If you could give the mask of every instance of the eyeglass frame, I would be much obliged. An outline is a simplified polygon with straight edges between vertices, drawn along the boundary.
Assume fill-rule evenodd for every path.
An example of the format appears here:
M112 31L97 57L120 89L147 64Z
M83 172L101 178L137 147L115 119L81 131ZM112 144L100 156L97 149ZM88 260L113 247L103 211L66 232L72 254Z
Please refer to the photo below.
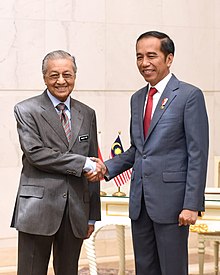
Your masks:
M74 74L67 72L62 73L54 72L49 75L44 75L47 77L51 80L56 81L60 78L61 75L63 79L67 81L70 80L75 77L75 72Z

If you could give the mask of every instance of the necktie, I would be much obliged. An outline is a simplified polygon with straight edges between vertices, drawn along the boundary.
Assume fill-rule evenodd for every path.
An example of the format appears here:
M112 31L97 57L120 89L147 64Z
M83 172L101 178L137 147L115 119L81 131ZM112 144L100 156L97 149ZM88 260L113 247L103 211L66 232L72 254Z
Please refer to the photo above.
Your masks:
M68 117L65 111L66 107L64 103L59 103L56 107L59 111L60 119L65 132L68 140L69 141L71 137L71 135L70 122Z
M148 95L147 103L146 105L144 119L143 123L144 129L144 138L146 138L148 130L150 125L151 119L152 110L153 102L153 97L156 92L157 92L156 88L150 88Z

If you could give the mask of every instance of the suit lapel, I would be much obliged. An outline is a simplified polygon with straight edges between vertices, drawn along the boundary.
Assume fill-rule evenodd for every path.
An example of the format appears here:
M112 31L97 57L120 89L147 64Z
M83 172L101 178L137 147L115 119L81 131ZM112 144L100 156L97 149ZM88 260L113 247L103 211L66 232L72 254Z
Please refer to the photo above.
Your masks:
M143 118L145 103L148 91L148 84L147 86L143 88L143 92L142 92L139 94L138 103L137 107L139 111L138 112L139 117L138 118L139 126L141 130L141 137L142 143L144 143L144 139L143 122Z
M173 92L177 89L178 89L178 81L175 76L172 76L166 87L161 96L159 100L152 118L149 129L148 134L145 141L146 142L151 133L155 127L159 120L170 105L176 96L176 93ZM162 109L161 107L164 100L165 99L167 99L167 101L165 105L164 105Z
M71 99L71 138L69 142L69 148L71 148L75 142L79 134L79 132L82 126L83 120L83 116L80 111L81 110L76 109L76 101L73 100L75 99Z
M71 104L70 102L71 110L71 138L69 142L68 141L64 130L59 117L52 103L48 97L46 91L45 91L42 96L42 101L41 105L42 111L42 115L47 122L53 129L58 135L62 141L66 144L67 147L71 148L75 142L78 136L83 120L83 115L79 112L81 111L76 108L76 102L71 97Z
M42 96L42 102L41 104L42 112L41 114L47 123L50 125L60 138L67 146L68 148L69 144L69 143L66 137L66 135L62 125L60 121L60 119L52 103L48 97L46 91L45 91Z

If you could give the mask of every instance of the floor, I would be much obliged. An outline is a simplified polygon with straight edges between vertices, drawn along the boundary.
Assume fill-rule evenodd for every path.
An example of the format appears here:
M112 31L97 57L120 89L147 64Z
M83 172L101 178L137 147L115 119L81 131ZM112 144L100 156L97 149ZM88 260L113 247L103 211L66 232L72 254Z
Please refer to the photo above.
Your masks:
M102 270L98 275L113 275L117 274L118 264L117 249L117 245L115 242L115 236L108 231L99 234L99 237L96 242L97 268ZM13 247L12 248L0 248L0 275L16 275L16 269L17 249ZM197 248L198 244L197 239L197 234L190 234L189 243L189 275L199 275L199 270ZM214 265L213 248L211 243L207 243L206 248L204 268L204 275L214 275ZM133 251L129 234L127 234L126 241L126 270L128 271L125 275L129 274L133 275L134 271ZM88 266L88 261L86 255L84 247L81 254L79 270L81 270L78 275L89 275ZM54 275L52 268L52 264L50 262L50 266L48 271L48 275ZM106 269L106 272L102 271ZM105 255L108 257L103 257Z
M0 249L0 275L16 275L16 269L15 265L16 259L16 249L12 248L7 249L5 247L4 249ZM199 274L198 271L198 256L195 250L195 253L190 253L189 256L189 266L190 274L193 275ZM204 267L205 275L214 275L214 269L213 256L206 253L205 258L205 263ZM117 269L118 267L118 262L117 261L113 262L98 263L98 268L103 270L106 269ZM126 270L134 270L134 265L133 260L130 260L126 261ZM81 264L79 270L83 269L88 268L87 264ZM48 273L48 275L54 275L53 270L52 272L52 267L50 267ZM108 273L103 273L99 275L103 275Z

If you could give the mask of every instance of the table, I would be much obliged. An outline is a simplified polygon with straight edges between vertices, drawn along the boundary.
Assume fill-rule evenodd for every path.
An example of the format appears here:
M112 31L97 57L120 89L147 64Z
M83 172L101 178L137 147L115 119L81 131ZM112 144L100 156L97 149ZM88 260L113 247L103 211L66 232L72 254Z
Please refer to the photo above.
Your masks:
M218 275L219 267L218 263L219 255L219 248L220 236L220 232L209 232L205 233L198 233L198 245L199 263L199 274L202 275L204 274L204 263L205 245L205 241L207 241L209 240L214 242L214 269L215 275Z
M130 220L128 216L128 207L129 197L122 197L102 196L101 199L101 216L102 220L96 222L95 226L95 230L89 239L85 240L84 243L86 251L89 264L90 275L97 275L96 253L95 252L95 239L99 231L104 227L108 225L115 225L117 234L118 249L119 257L119 270L118 275L125 275L125 234L124 232L125 226L130 226Z
M190 226L190 231L198 233L198 244L199 266L199 274L202 275L204 274L204 265L205 245L205 241L214 241L214 265L215 275L218 275L219 267L218 261L219 259L219 254L220 232L220 192L218 188L207 188L205 195L205 204L206 210L202 217L198 219L195 226Z
M117 234L118 247L119 255L119 271L118 275L125 275L125 239L124 232L125 226L130 226L130 220L128 216L128 209L129 197L124 197L102 196L101 199L101 208L102 220L97 222L96 221L95 230L89 239L84 241L87 256L89 263L90 275L97 275L97 269L95 247L95 239L99 231L104 227L108 225L115 225ZM190 229L192 231L198 233L198 244L199 266L199 274L203 275L204 267L205 241L208 240L214 241L215 272L216 275L218 274L218 258L219 254L220 232L220 193L219 188L206 188L205 199L206 210L202 217L197 221L196 226L191 226Z

